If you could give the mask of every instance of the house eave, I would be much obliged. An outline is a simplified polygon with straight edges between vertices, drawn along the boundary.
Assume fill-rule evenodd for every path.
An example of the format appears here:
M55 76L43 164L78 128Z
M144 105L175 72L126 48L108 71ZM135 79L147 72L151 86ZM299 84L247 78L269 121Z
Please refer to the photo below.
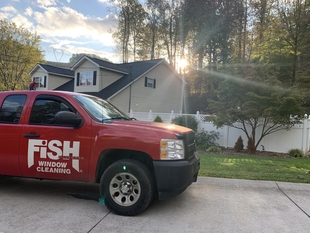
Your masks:
M116 69L108 68L110 67L101 66L97 63L86 56L84 56L70 68L72 69L70 70L74 70L74 72L76 68L79 67L79 66L82 62L86 60L90 62L96 66L97 68L104 69L115 72L123 74L128 74L128 72L121 71Z
M129 83L119 90L109 97L107 98L109 101L115 96L131 85L142 77L144 76L159 65L166 60L162 59L162 60L148 70L146 71L138 77Z
M37 69L41 68L44 72L48 73L39 63L37 64L33 67L33 69L27 74L32 75Z

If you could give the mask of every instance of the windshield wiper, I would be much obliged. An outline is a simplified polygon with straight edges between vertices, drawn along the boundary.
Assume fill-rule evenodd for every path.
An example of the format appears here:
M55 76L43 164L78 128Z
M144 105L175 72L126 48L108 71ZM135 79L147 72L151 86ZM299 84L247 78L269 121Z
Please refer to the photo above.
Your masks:
M104 120L129 120L131 119L126 117L120 116L118 117L112 117Z
M102 123L107 122L112 122L114 120L123 120L134 121L138 119L131 117L133 118L123 117L112 117L110 118L102 119Z

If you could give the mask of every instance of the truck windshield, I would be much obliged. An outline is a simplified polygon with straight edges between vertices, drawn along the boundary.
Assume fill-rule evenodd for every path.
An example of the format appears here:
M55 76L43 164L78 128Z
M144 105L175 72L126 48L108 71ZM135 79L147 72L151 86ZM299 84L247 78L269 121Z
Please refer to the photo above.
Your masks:
M99 122L102 122L108 120L120 120L124 119L125 120L129 120L129 117L124 113L107 101L93 96L81 95L77 95L73 97L77 100L77 101L89 114L93 119Z

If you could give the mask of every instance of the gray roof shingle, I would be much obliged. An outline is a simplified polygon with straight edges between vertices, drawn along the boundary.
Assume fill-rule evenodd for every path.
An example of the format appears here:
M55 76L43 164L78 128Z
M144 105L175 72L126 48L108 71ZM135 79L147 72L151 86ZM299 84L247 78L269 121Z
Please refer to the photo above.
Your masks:
M159 59L143 61L132 62L130 63L116 64L99 59L87 56L82 57L71 69L69 74L73 74L72 76L74 77L74 72L75 68L79 66L84 59L86 59L92 62L100 68L110 70L124 74L122 77L99 92L83 92L89 94L100 97L104 99L108 99L127 86L131 83L140 78L144 74L145 74L165 60L163 59ZM72 80L55 89L55 90L59 90L74 91L74 80ZM49 72L54 72L52 73L61 72L67 72L66 69L59 68L51 66L45 65L41 65Z
M55 74L57 75L70 77L74 78L74 71L69 69L61 68L49 65L43 64L37 64L41 67L48 73Z
M119 67L123 70L127 70L130 72L129 73L125 75L99 92L94 92L88 93L86 94L91 94L100 97L104 99L108 99L109 98L132 82L133 82L140 77L145 73L153 68L163 61L163 59L157 59L155 60L141 61L129 63L119 64Z

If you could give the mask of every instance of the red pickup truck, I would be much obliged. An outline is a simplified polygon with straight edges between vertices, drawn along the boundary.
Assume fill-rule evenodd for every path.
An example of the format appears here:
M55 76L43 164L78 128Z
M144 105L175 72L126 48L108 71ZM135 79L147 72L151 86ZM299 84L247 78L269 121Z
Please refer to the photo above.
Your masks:
M36 178L81 181L99 183L100 195L105 204L112 212L122 215L137 215L147 208L155 195L160 201L177 195L184 191L191 183L196 181L200 165L199 157L195 152L195 134L191 129L171 124L138 121L130 118L108 102L104 100L94 96L71 92L43 91L8 91L0 93L0 175Z

